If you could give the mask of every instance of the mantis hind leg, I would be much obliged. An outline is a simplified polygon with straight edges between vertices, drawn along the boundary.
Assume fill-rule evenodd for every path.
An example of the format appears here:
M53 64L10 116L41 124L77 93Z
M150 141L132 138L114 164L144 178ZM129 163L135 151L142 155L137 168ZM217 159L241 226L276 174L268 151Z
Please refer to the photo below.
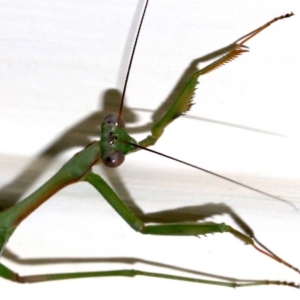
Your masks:
M292 282L272 281L265 280L249 281L245 280L238 282L240 280L232 281L222 281L208 280L196 278L172 275L168 274L160 273L147 272L139 270L131 269L125 269L109 271L78 272L74 273L59 273L47 274L31 275L21 276L6 267L2 264L0 264L0 277L19 283L35 283L49 281L72 279L86 278L99 277L129 277L142 276L160 278L182 281L214 285L237 288L236 287L256 286L263 285L284 285L294 287L299 287Z

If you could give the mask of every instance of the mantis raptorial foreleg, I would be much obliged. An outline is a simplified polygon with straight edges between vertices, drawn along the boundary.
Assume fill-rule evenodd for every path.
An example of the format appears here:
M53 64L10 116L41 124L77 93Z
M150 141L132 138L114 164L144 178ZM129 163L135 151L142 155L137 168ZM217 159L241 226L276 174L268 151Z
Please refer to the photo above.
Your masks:
M192 102L195 91L195 89L198 84L198 78L202 75L204 75L212 71L233 60L243 53L248 52L247 47L245 47L245 43L252 38L269 26L273 23L281 19L292 17L293 13L291 13L283 16L277 17L256 29L252 31L248 34L244 36L226 49L222 49L225 50L225 54L223 52L220 58L215 61L204 68L194 73L186 83L184 87L181 92L166 112L158 121L154 123L151 129L151 135L146 138L139 143L142 147L147 147L155 144L155 143L159 138L162 134L165 128L173 121L180 116L186 113L190 109L193 104Z

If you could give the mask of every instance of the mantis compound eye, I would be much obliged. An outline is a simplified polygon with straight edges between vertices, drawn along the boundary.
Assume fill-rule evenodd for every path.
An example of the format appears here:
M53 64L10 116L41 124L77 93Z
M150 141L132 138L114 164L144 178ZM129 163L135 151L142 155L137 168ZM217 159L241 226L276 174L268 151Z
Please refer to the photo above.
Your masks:
M118 124L118 122L119 116L116 114L109 114L105 116L102 122L103 125L110 125L112 128L116 127L125 128L125 123L122 117L120 117L120 124Z
M113 168L120 166L124 161L125 160L125 156L122 152L118 151L115 151L115 152L108 154L103 155L102 157L102 161L104 165L108 167Z

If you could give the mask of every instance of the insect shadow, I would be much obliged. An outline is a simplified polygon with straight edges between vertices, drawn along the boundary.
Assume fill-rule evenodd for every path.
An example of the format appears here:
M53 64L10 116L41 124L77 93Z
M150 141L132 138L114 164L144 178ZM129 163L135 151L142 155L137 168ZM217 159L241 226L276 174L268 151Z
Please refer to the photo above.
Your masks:
M8 184L0 189L0 211L12 206L20 200L22 196L27 190L39 177L43 172L51 163L54 158L65 151L77 147L84 147L90 143L93 139L98 139L100 131L100 121L109 113L118 111L121 97L121 92L116 89L108 89L99 98L99 102L103 104L101 108L88 116L74 125L62 134L39 154L19 175ZM129 128L127 130L129 134L141 133L148 132L151 128L152 122L157 121L170 105L185 83L192 74L198 70L199 63L208 61L224 52L232 46L232 44L193 60L183 73L166 99L155 112L141 108L128 108L125 103L122 115L127 124L133 124L138 121L138 116L136 112L142 111L152 112L152 121L143 125ZM203 122L215 123L224 126L239 128L244 130L248 130L260 133L285 137L284 135L260 129L248 127L242 125L214 120L202 117L184 116L186 118L196 119Z

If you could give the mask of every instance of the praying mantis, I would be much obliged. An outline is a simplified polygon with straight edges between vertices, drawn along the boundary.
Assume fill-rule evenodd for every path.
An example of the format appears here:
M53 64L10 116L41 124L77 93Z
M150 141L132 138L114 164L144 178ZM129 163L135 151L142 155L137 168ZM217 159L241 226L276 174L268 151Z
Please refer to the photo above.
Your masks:
M209 80L208 79L206 80L206 79L204 79L204 77L199 80L201 81L201 85L200 85L201 88L199 89L199 93L201 89L204 88L203 79L205 81L206 84ZM242 59L238 59L237 62L234 62L230 64L230 68L232 66L240 64ZM242 33L236 36L233 36L233 39L236 38L237 36L241 36L241 34L243 34L244 32L241 33ZM214 72L215 75L217 73L220 71L220 73L223 68L222 69L218 70L218 72ZM102 281L97 281L97 285L101 284L101 283L98 283ZM197 102L197 106L200 106L200 104L196 101ZM176 125L174 125L176 122L174 124L173 123L171 127L173 126L176 126ZM252 196L252 197L259 197L255 195L255 196ZM176 239L174 240L174 243L176 243ZM248 56L246 54L242 56ZM131 79L133 82L135 79ZM224 67L224 68L228 68L229 66L228 67L226 66L226 67ZM78 198L81 198L82 201L82 196ZM280 26L277 26L276 28L280 27ZM150 206L150 211L151 211L151 206ZM228 41L225 42L225 43L228 43ZM251 52L251 55L254 54ZM227 77L227 73L225 73ZM130 98L128 94L128 98ZM152 101L152 97L151 97L151 101ZM227 99L223 101L227 101ZM153 186L153 190L155 185ZM251 200L251 196L247 196L250 197ZM90 247L88 245L85 246ZM234 249L232 251L236 251ZM240 251L244 251L244 249ZM252 29L252 27L249 28ZM201 29L198 29L198 30L201 30ZM135 62L135 64L138 64ZM132 155L132 156L135 156L135 155ZM195 174L192 175L195 176ZM199 176L199 175L196 175L196 176ZM196 199L197 201L200 201ZM273 202L272 202L272 205L273 205ZM82 210L82 208L79 209ZM49 237L49 240L50 240L50 237ZM142 240L145 241L145 239ZM203 239L201 239L201 242ZM194 242L197 243L197 241ZM197 250L200 250L197 248ZM260 23L258 25L260 25ZM242 69L242 67L240 67ZM187 179L188 181L189 179ZM156 198L158 197L156 196ZM218 199L217 201L219 201ZM156 202L155 204L157 204ZM149 238L148 236L147 238ZM152 239L151 237L150 239ZM270 50L271 51L272 49ZM229 72L229 71L226 71ZM250 94L250 91L249 91ZM159 95L158 98L159 98ZM43 127L43 126L40 126ZM99 230L100 231L101 229ZM209 239L206 239L209 240ZM95 281L92 281L95 282ZM78 284L78 283L75 283ZM194 290L194 287L193 287ZM223 74L224 75L224 73ZM258 77L258 75L257 76ZM277 205L275 204L275 205ZM183 206L181 205L181 206ZM280 207L282 207L280 206ZM20 230L18 229L18 230ZM83 255L85 255L83 254ZM216 272L218 272L216 271Z

